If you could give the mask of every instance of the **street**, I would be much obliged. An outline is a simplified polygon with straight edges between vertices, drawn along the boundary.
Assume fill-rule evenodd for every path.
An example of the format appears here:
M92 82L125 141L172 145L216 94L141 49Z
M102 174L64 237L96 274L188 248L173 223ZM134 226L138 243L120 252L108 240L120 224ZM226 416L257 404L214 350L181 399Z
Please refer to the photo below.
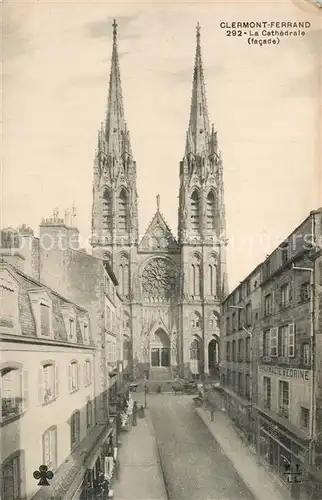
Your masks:
M182 395L164 394L160 395L149 395L148 404L156 434L164 477L169 500L238 500L242 499L253 500L253 496L237 473L229 460L221 451L220 447L196 413L194 409L194 404L191 397Z

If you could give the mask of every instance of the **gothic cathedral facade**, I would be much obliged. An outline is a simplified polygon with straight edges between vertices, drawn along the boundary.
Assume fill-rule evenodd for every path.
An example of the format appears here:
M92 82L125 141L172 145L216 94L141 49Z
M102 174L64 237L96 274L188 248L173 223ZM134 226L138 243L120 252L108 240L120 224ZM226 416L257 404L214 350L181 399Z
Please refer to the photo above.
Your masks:
M137 166L132 153L129 131L125 122L117 42L117 26L114 20L113 29L113 42L107 113L106 120L99 131L94 167L92 223L92 241L93 255L109 262L112 266L119 282L119 292L124 302L124 357L128 359L129 375L135 379L140 378L147 372L171 377L175 374L198 377L218 370L220 303L227 292L225 215L222 160L217 140L217 133L209 123L201 53L200 30L198 25L189 123L184 155L179 167L178 236L174 237L160 210L159 197L157 197L157 209L143 237L139 239L138 200L136 181Z

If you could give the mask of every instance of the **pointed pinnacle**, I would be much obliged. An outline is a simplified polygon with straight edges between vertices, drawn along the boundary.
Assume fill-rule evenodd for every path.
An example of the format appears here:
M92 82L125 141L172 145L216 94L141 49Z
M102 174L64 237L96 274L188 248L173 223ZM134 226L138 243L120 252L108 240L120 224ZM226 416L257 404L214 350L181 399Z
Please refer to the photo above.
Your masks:
M113 42L116 43L117 33L117 28L118 26L116 22L116 18L115 20L114 18L112 26L113 28Z

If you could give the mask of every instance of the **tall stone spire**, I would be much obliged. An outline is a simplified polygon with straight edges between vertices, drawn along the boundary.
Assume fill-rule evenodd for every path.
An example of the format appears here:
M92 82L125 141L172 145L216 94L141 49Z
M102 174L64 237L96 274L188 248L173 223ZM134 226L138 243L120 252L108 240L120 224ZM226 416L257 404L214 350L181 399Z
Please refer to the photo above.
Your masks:
M195 64L194 66L192 92L189 127L187 135L186 150L186 155L192 153L196 156L203 156L207 153L210 133L206 94L202 62L200 36L200 26L198 22L197 27Z
M126 124L124 114L123 99L120 74L119 59L117 41L117 24L115 18L112 27L113 25L113 43L110 75L107 112L105 128L105 139L107 144L108 152L119 158L123 152L126 151L130 154L130 146L129 135Z

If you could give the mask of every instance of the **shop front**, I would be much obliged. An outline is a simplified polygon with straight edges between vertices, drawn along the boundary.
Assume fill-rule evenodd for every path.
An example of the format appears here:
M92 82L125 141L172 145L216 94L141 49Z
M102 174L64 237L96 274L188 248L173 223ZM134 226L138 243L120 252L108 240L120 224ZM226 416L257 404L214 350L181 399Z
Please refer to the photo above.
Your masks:
M297 480L305 483L307 468L308 450L309 438L296 435L288 429L266 415L265 416L259 412L258 419L257 448L261 458L265 463L269 465L272 471L291 489L292 487L292 480L295 476L294 472L298 473ZM304 485L301 489L305 490Z
M224 398L223 396L224 407L228 414L230 418L234 424L244 436L246 440L250 443L254 441L255 427L255 420L252 414L252 407L250 402L233 393L228 389L224 387Z
M49 486L42 486L34 496L32 500L48 500L62 498L73 500L107 500L111 497L113 480L118 469L118 458L115 423L111 418L109 424L105 425L96 424L87 435L58 468Z
M79 499L80 500L106 500L112 497L113 493L112 488L112 484L116 474L117 468L118 453L115 428L113 429L99 451L97 456L93 456L88 466L83 482L80 495L73 498L73 500Z

